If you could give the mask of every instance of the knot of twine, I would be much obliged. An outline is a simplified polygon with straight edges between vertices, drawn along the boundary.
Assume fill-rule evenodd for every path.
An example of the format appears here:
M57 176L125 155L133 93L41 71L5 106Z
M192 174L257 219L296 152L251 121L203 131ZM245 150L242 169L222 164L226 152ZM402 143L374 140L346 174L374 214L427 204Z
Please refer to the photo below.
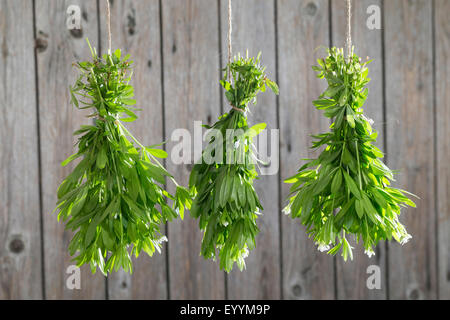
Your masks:
M231 108L237 111L244 113L246 112L246 109L244 109L238 108L230 104Z

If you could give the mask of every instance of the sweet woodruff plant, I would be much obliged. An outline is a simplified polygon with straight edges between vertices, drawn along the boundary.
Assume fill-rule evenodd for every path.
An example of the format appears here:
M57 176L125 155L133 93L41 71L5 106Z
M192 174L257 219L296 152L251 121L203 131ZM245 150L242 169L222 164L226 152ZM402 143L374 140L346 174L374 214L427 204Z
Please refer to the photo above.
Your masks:
M172 177L156 159L168 156L164 151L153 146L145 147L126 129L122 122L136 121L134 93L133 87L129 84L131 73L129 55L121 57L121 50L99 57L91 47L93 61L77 62L80 74L74 85L70 90L72 102L77 108L92 110L90 117L95 119L93 125L84 125L74 134L80 136L77 143L78 151L62 163L63 166L76 159L81 159L74 169L61 184L58 190L58 218L66 222L65 228L76 232L69 245L69 251L71 255L79 254L74 258L78 266L89 263L93 273L98 268L104 274L121 267L126 271L132 271L131 254L137 256L143 251L151 256L156 250L160 251L161 243L166 240L160 229L161 224L183 215L184 207L190 207L190 196L188 190L178 185ZM166 181L166 177L172 179L176 186L176 195L169 194L162 186ZM171 207L167 203L168 198L174 203Z
M358 241L362 241L366 253L370 256L374 254L373 248L381 240L395 240L403 244L411 237L399 220L401 206L416 206L405 194L412 195L408 192L389 186L394 179L392 171L381 161L383 154L374 144L378 134L371 128L371 121L364 116L362 108L368 94L366 86L369 82L367 65L370 61L362 63L360 58L353 53L347 61L341 49L331 48L326 58L318 60L319 65L313 67L318 77L327 79L328 87L313 104L317 109L322 110L327 118L333 119L330 132L314 135L313 149L323 149L318 158L308 160L294 176L284 181L293 184L291 188L292 196L287 207L283 210L294 218L299 219L318 246L319 250L335 255L340 249L344 259L352 258L352 249L347 239L348 235L354 235Z
M246 112L250 103L256 103L256 95L261 91L265 91L267 87L278 95L278 89L277 84L267 78L258 58L246 58L240 57L231 62L224 70L225 74L221 84L225 90L225 96L232 107L229 113L223 114L212 127L208 127L214 135L210 135L209 143L203 152L201 161L195 164L191 174L189 183L191 190L195 196L191 209L191 215L199 220L199 226L204 232L200 254L206 258L216 259L217 251L220 262L220 268L231 271L235 261L241 270L245 267L244 259L255 245L255 238L259 230L255 221L263 208L253 186L253 182L257 177L252 140L267 125L263 123L248 127Z

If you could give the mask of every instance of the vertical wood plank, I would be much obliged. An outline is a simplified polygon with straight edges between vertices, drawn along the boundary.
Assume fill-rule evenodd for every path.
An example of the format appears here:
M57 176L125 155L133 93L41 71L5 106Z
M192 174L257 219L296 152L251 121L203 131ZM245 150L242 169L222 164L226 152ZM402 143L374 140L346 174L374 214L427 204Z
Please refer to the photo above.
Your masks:
M448 22L448 16L450 13L450 2L445 0L437 0L435 3L435 47L436 58L435 62L436 82L436 120L437 126L436 130L437 136L436 146L437 156L437 193L438 205L437 209L438 215L438 267L439 299L450 299L450 190L450 169L449 165L450 151L450 147L448 141L450 134L450 94L449 90L450 86L450 65L449 61L450 57L450 25Z
M143 110L138 112L139 119L133 123L127 124L127 128L145 145L160 144L163 140L161 74L159 6L158 0L144 1L118 0L111 2L111 16L112 50L121 49L122 55L129 54L134 62L132 84L135 89L135 97L138 107ZM108 296L112 299L167 299L166 268L166 248L164 244L161 254L155 253L152 258L144 253L137 259L133 258L134 271L132 275L128 274L122 270L116 273L112 273L108 278ZM106 53L108 49L108 38L106 24L106 0L100 0L100 14L101 42L102 53Z
M383 80L382 29L370 30L366 25L368 17L367 8L373 4L380 9L379 14L381 20L382 0L360 0L352 2L352 41L356 52L365 62L367 57L374 60L369 65L370 72L369 77L373 80L368 84L369 96L364 108L365 115L374 120L373 128L379 132L377 146L382 150L384 149L383 140L384 135L383 104ZM380 243L376 249L376 257L368 258L364 253L364 248L353 239L351 245L355 248L353 261L345 261L337 255L337 285L338 299L386 299L386 256L385 243ZM345 48L347 22L346 13L346 2L341 0L332 0L332 32L333 46ZM379 266L381 273L381 289L368 289L366 283L368 276L366 268L371 265Z
M87 113L82 112L69 104L70 100L68 86L72 85L78 74L71 63L92 58L85 37L89 38L93 46L97 46L98 25L97 14L97 4L95 0L83 1L78 0L56 1L36 0L36 27L38 46L37 51L39 95L39 113L41 136L41 160L44 233L46 299L101 299L105 297L104 277L99 272L92 276L89 266L82 266L81 271L81 290L69 290L66 285L67 276L66 272L67 266L74 265L68 252L68 247L72 234L64 231L64 225L58 222L55 214L51 214L56 204L56 192L59 185L75 166L60 167L60 163L76 150L73 147L76 140L72 133L82 124L89 124L91 120L84 117ZM69 5L79 5L82 14L81 31L69 30L66 25L66 11Z
M260 179L255 181L255 188L264 209L261 216L257 222L260 232L256 240L256 247L246 259L246 269L242 272L236 267L228 276L228 298L233 299L280 299L280 267L279 218L280 210L278 200L279 196L278 172L273 175L259 175ZM249 56L256 56L261 52L262 65L267 67L266 72L271 79L276 79L275 40L275 23L274 1L247 0L247 1L232 1L232 24L233 28L232 39L233 56L239 53L244 57L247 49ZM270 129L277 129L277 120L276 97L273 93L269 91L258 96L258 102L256 106L250 106L249 121L250 126L263 122L267 123L267 143L271 142ZM221 1L221 12L222 66L226 66L228 57L227 48L228 18L228 1ZM228 112L230 106L223 95L224 112ZM269 145L268 149L273 151L275 147Z
M410 242L403 246L393 242L389 246L389 298L394 299L436 299L436 265L434 183L433 118L433 91L432 76L433 64L432 35L432 1L411 1L403 0L401 1L384 1L385 9L385 37L387 140L388 166L400 172L396 175L397 180L393 185L407 190L419 196L416 209L410 208L403 210L401 218L412 238Z
M326 53L324 49L314 50L320 46L327 46L329 42L329 13L328 1L312 0L279 0L278 5L278 47L280 96L279 101L280 129L281 180L285 179L294 174L303 163L300 159L314 156L310 150L311 142L310 133L317 134L328 130L329 124L327 119L313 107L312 101L316 99L325 88L326 83L316 78L315 73L310 67L317 62L313 57L320 58ZM334 299L334 265L332 257L318 251L312 240L307 237L304 226L287 216L282 216L283 280L283 298L288 299ZM287 199L290 186L283 183L282 190L283 205L287 204Z
M220 113L220 99L218 77L219 72L218 43L218 5L216 1L204 0L162 0L163 44L164 70L165 132L166 140L170 140L173 131L178 128L184 128L189 130L193 136L194 119L205 123L214 121ZM207 261L199 256L202 234L198 227L198 222L192 219L185 213L184 221L179 220L169 223L169 271L171 299L217 299L224 298L224 274L220 271L218 263ZM175 177L179 184L187 185L190 172L192 165L175 165L169 156L167 163L167 168ZM167 148L170 154L174 145L181 142L168 143Z
M0 1L0 141L0 244L0 299L42 299L42 286L40 223L38 148L36 105L33 24L33 10L31 1Z

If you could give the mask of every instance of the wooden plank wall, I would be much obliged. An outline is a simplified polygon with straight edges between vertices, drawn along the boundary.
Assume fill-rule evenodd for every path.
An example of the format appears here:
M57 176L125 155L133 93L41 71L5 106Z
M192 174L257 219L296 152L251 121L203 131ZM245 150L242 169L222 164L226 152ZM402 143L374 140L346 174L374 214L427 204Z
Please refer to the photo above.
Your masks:
M119 271L107 279L99 274L91 275L88 267L81 270L81 290L71 290L66 287L67 269L72 263L66 249L71 237L51 213L55 205L57 186L73 167L61 168L59 163L72 153L75 140L71 133L87 120L84 113L69 106L68 86L76 77L72 62L91 58L85 37L103 54L107 51L105 0L0 0L0 299L397 299L450 299L450 177L448 137L450 133L449 76L450 27L448 20L450 5L448 0L353 0L353 42L360 57L371 57L369 96L365 109L367 115L375 120L375 129L380 132L378 146L385 151L387 165L399 171L395 185L419 195L417 209L405 209L401 218L414 238L407 245L380 244L374 258L368 259L357 246L354 261L347 263L319 252L299 224L281 213L289 191L281 181L295 172L301 164L301 158L312 156L310 134L326 131L330 123L311 105L327 84L316 78L311 67L330 45L343 46L345 37L345 0L233 0L233 52L254 55L260 51L269 76L278 81L281 96L263 93L249 118L250 123L267 122L269 129L279 129L279 173L256 180L256 188L265 210L258 223L261 229L256 248L247 259L247 271L224 274L215 263L199 256L201 236L197 223L187 215L184 220L170 223L166 228L169 240L161 254L153 257L142 256L135 261L135 272L131 275ZM111 0L113 46L131 54L135 63L133 83L138 103L142 109L139 121L128 126L147 145L168 141L165 147L169 153L178 142L170 140L175 129L184 128L194 133L194 120L210 124L229 109L218 82L227 59L227 0ZM69 31L66 26L66 9L71 4L79 5L82 13L82 31ZM165 164L180 183L187 184L192 164L174 164L169 157ZM380 266L382 282L381 290L369 290L366 286L368 265ZM366 27L368 5L375 5L381 9L382 29L370 30Z
M436 249L435 170L434 136L433 61L432 5L431 1L424 0L420 1L385 1L385 23L386 109L386 126L388 165L400 171L395 186L408 186L410 192L418 195L422 199L418 202L417 209L404 210L401 219L408 227L408 231L415 236L405 247L394 243L388 245L388 255L390 298L397 299L436 298ZM408 268L398 268L398 266L408 266ZM410 107L415 105L414 112Z
M450 156L450 146L446 137L450 137L450 125L448 121L450 118L450 94L449 90L450 84L450 27L447 13L450 12L450 2L445 0L440 0L435 2L434 7L435 53L435 74L434 79L436 87L435 106L434 114L435 120L435 140L437 164L435 170L438 172L436 185L437 207L438 259L437 277L438 285L438 294L439 298L446 299L450 299L450 248L448 245L450 241L450 169L448 165L448 160Z

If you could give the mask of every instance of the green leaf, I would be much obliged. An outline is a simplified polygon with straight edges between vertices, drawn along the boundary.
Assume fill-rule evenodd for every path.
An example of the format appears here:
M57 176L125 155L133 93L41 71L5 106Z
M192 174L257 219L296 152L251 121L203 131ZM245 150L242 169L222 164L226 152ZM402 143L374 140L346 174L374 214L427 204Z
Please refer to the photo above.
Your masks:
M360 218L361 220L364 215L364 207L362 201L363 200L356 200L355 203L355 209L359 218Z
M87 230L84 243L85 247L88 247L94 239L97 233L97 227L106 217L109 214L116 210L118 201L115 199L111 201L103 213L99 215L96 215L91 221Z
M251 138L256 136L260 133L266 128L267 124L265 123L260 123L251 127L248 131L246 135L247 136Z
M270 80L267 80L266 83L273 92L274 93L277 95L279 95L279 90L278 85L274 82Z
M344 178L347 186L350 191L357 199L361 199L361 194L355 182L354 181L347 172L343 171Z
M158 158L167 158L168 155L167 152L161 149L148 148L148 146L145 150L154 156Z
M75 154L74 154L70 156L65 160L61 163L61 166L65 166L69 163L76 159L82 155L81 153L77 153Z
M336 173L333 179L331 186L331 192L332 194L336 194L339 190L342 184L342 174L340 168Z
M121 99L121 102L125 105L129 105L127 106L134 105L136 104L136 100L134 99L124 98L126 99Z
M324 109L335 106L336 105L336 101L332 99L319 99L312 102L314 106L315 106L319 109Z
M348 123L351 126L349 127L355 128L355 121L353 115L347 114L346 119Z
M76 98L73 92L72 88L70 88L71 100L71 101L78 109L79 105L78 100Z
M107 156L105 148L101 148L97 156L97 160L96 161L97 168L102 169L104 168L107 162Z

